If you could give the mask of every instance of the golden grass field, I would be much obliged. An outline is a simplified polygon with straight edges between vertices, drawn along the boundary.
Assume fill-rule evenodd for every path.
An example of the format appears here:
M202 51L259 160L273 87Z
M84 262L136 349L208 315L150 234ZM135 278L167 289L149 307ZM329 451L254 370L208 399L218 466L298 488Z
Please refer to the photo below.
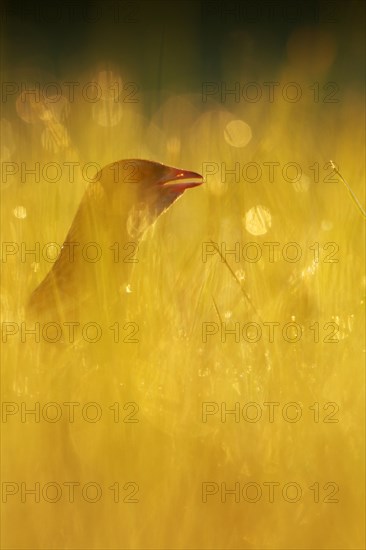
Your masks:
M20 171L3 181L1 229L3 243L62 243L87 184L78 168L91 161L101 166L123 158L144 158L202 173L210 163L219 170L200 187L188 191L146 231L138 251L139 262L126 267L126 280L121 281L120 327L129 322L138 326L137 343L113 342L113 332L105 325L99 343L87 343L78 332L74 342L36 343L31 335L2 335L2 546L11 549L159 549L357 549L364 548L364 422L365 284L364 219L339 177L327 164L331 158L364 206L364 99L358 87L339 80L339 103L314 102L311 82L327 82L328 58L312 73L305 63L298 69L289 58L272 80L301 83L303 98L294 104L279 97L273 102L221 102L217 96L202 104L201 94L161 92L157 101L153 91L140 91L140 103L116 103L109 98L94 104L79 99L69 104L20 101L2 117L2 162L14 162ZM53 264L17 253L2 257L2 322L32 325L24 316L27 299ZM202 260L203 247L212 241L231 250L238 242L241 253L246 242L257 243L264 256L255 263L228 254L225 263L217 252ZM29 166L54 162L63 168L58 182L21 177L21 162ZM264 331L258 342L249 342L230 333L222 343L220 324L230 328L256 322ZM287 243L295 242L303 253L298 262L289 262L278 253L270 263L265 242L277 242L280 252ZM97 76L102 87L125 76L122 69L96 66L86 79ZM297 343L288 342L281 334L284 324L299 323L304 333ZM251 161L264 170L260 181L244 181L241 168ZM261 205L270 216L270 224L246 221L247 212ZM82 417L83 405L96 402L103 415L96 423ZM289 162L298 163L303 173L297 182L283 176L281 170ZM63 414L56 423L42 416L43 405L53 402ZM21 407L33 408L38 401L41 412L39 422L30 414L22 422ZM82 495L82 488L92 481L102 490L96 503L93 491ZM107 301L114 292L106 278L95 291L104 292ZM240 417L220 416L222 406L240 409ZM241 175L223 177L222 162L229 171L239 162ZM82 321L98 323L98 311L84 311ZM269 342L266 324L280 323L273 342ZM70 183L65 162L76 162L75 181ZM24 493L22 482L29 489L40 483L40 498ZM270 162L280 167L272 182L264 163ZM219 330L203 342L204 322ZM70 423L65 403L75 403L75 421ZM244 411L253 416L258 409L263 413L257 422L249 421ZM239 483L240 494L225 496L225 488L232 489ZM273 422L269 422L268 403L276 403ZM295 408L289 402L300 407L300 420L291 423ZM75 482L74 503L69 498L70 482ZM59 501L51 502L58 485L62 491ZM319 163L319 182L314 175L313 163ZM314 323L319 323L319 342L315 338ZM201 419L207 403L212 414ZM269 495L269 482L275 483L272 500ZM324 341L335 329L335 342ZM229 67L225 78L233 82ZM262 493L254 503L258 485Z

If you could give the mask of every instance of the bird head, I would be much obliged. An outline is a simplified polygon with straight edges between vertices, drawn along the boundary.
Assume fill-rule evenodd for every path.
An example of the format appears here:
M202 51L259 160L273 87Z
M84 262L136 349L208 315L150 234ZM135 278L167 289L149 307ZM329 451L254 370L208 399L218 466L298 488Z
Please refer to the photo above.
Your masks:
M156 220L158 216L176 201L183 193L187 189L201 185L204 180L200 174L190 171L176 168L152 161L136 159L129 159L116 162L108 165L102 169L97 176L97 180L107 202L109 210L109 216L126 220L127 232L132 236L138 236L150 225ZM121 218L122 211L125 215Z

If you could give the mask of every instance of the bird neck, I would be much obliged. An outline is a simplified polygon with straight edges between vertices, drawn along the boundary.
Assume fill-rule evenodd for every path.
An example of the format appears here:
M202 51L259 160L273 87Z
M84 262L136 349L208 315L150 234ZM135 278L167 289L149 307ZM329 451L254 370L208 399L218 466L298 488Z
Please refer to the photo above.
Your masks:
M131 268L137 260L138 243L128 236L124 217L120 215L116 218L109 214L102 200L99 206L82 203L66 238L58 258L53 267L44 280L34 292L30 302L31 310L38 315L53 321L61 318L73 321L82 318L108 316L112 315L111 311L118 306L120 287L128 284Z

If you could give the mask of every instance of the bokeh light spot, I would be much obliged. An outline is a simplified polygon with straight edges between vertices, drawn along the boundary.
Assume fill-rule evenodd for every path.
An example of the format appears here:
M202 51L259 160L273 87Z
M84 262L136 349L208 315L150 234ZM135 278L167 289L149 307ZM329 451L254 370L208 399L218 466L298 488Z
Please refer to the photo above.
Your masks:
M232 146L240 148L245 146L249 143L252 138L252 132L250 126L242 120L233 120L226 125L224 132L224 136L227 143Z
M246 212L244 221L245 229L251 234L255 236L263 235L267 233L271 226L272 220L270 212L267 208L261 205L259 205L252 208Z
M16 206L13 211L14 216L19 219L25 219L27 216L27 211L25 207L20 205L18 206Z

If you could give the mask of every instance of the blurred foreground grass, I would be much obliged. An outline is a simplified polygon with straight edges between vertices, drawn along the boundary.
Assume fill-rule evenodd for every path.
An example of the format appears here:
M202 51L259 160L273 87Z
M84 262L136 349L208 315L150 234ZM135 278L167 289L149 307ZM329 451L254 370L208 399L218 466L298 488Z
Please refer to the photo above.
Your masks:
M188 192L147 231L128 281L121 281L121 323L137 322L139 343L113 343L110 329L103 327L107 336L94 344L78 340L75 345L20 342L19 336L9 337L2 351L2 398L4 402L47 403L99 403L104 413L98 422L86 422L78 412L71 424L64 413L59 422L20 422L19 415L9 416L2 426L2 481L20 483L99 483L104 493L98 502L89 503L76 492L75 503L69 503L65 491L57 503L10 496L2 506L3 542L5 548L363 548L364 509L364 222L341 182L323 181L332 172L323 166L332 158L364 205L363 101L356 91L349 90L338 104L314 103L310 97L297 104L286 102L223 105L212 100L203 105L198 95L167 96L149 119L138 105L125 105L118 125L98 125L90 104L73 105L68 121L56 117L31 124L10 115L2 126L13 141L5 160L32 165L36 162L96 162L101 166L121 158L147 158L200 172L213 162L221 169L200 188ZM18 175L9 179L2 196L2 233L4 242L62 243L86 185L79 176L71 184L64 170L60 181L35 183L30 175L23 184ZM22 322L26 298L51 266L41 258L38 266L30 256L23 264L15 254L2 264L3 321ZM219 323L219 315L230 329L234 323L297 322L305 329L298 343L289 343L277 332L273 344L268 341L266 329L258 343L236 342L233 334L221 343L220 332L202 341L202 323ZM228 175L224 183L220 163L228 169L248 163L297 162L303 170L299 182L286 181L279 172L272 182L264 174L258 183ZM215 254L202 261L203 244L212 241L230 248L250 242L260 244L264 257L254 264L229 254L226 258L255 308L251 306L225 263ZM264 492L258 502L220 500L221 492L202 501L202 482L234 484L258 483ZM261 406L264 416L255 423L228 414L224 423L216 413L202 422L203 402L226 403L228 409L254 402ZM303 257L294 264L280 257L272 264L265 254L264 242L299 243ZM245 213L260 204L270 212L271 224L263 235L251 235L245 227ZM252 139L246 147L234 147L224 130L231 120L243 120L251 127ZM114 502L112 484L138 483L137 503ZM119 403L124 419L136 409L123 407L124 403L138 403L137 423L114 422L113 403ZM288 402L298 402L304 408L299 422L284 421L281 410ZM281 496L284 483L297 482L303 490L298 502L288 502ZM339 325L338 343L322 342L331 329L322 329L327 322ZM332 249L322 248L328 242L337 244L336 263L323 262ZM279 403L274 422L269 422L265 402ZM272 504L264 482L280 483ZM316 343L310 326L319 322L320 342ZM325 502L335 485L339 487L334 503ZM313 262L315 242L320 244L320 262ZM320 403L320 421L315 423L313 404ZM320 163L319 182L314 181L313 163ZM314 483L320 486L320 502L314 502ZM112 291L107 280L100 282L108 297ZM85 318L98 323L95 312L85 312ZM337 422L323 422L335 409ZM282 73L278 79L292 80L293 75ZM122 490L123 497L132 493L131 486Z

